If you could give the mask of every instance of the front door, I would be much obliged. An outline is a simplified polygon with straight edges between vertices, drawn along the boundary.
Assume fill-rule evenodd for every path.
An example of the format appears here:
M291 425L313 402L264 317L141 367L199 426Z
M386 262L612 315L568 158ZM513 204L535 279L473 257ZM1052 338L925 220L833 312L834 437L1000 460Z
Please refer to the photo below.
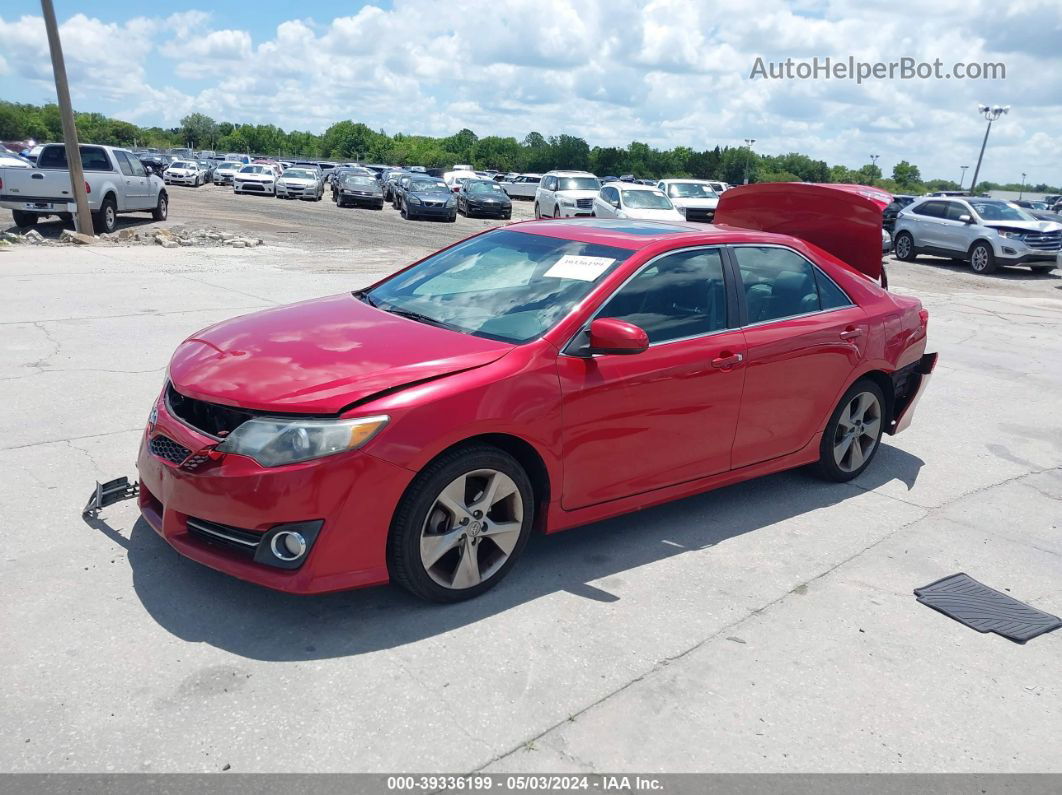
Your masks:
M732 246L742 283L748 325L744 329L747 348L745 382L740 415L733 449L732 466L736 469L801 450L822 429L836 399L862 357L871 330L864 312L825 274L797 252L782 246Z
M651 347L637 355L560 356L558 366L564 405L562 505L567 511L719 473L728 470L744 380L745 341L742 331L729 327L722 255L719 248L697 248L667 254L648 263L603 306L597 317L618 317L646 330Z

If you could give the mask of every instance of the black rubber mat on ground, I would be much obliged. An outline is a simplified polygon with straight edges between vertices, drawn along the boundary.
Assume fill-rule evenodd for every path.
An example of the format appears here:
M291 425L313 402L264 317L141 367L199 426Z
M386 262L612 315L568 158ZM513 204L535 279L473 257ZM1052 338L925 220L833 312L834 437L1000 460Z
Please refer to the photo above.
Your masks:
M986 586L964 573L958 573L938 580L928 585L914 590L918 601L982 633L993 632L1014 641L1021 643L1062 626L1062 619L1032 607L1009 596Z

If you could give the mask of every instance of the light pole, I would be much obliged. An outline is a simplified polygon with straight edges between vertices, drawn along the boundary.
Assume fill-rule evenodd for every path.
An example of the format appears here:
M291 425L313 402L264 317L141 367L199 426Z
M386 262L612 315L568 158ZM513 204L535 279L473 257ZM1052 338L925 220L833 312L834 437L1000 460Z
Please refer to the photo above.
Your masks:
M960 167L961 171L960 181L958 186L961 191L962 185L964 181L966 171L969 167L968 165L964 165Z
M879 157L878 154L869 154L872 162L871 183L873 187L875 177L874 174L874 169L876 169L876 162Z
M743 140L748 150L746 158L744 176L744 184L749 184L749 169L753 144L755 143L756 139L747 138Z
M1021 185L1019 193L1019 200L1021 200L1023 196L1024 184L1026 177L1027 176L1025 172L1022 172L1022 178Z
M983 104L978 104L978 111L983 114L988 123L970 188L971 194L975 191L983 156L993 121L997 120L1000 116L1009 112L1010 106L999 106L1001 105L990 106Z

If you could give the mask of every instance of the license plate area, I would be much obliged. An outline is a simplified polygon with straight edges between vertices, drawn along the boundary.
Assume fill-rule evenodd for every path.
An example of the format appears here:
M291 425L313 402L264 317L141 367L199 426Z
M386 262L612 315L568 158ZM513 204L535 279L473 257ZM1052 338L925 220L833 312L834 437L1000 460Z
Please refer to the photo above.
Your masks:
M53 204L49 202L26 202L25 205L25 209L36 210L42 210L53 209Z

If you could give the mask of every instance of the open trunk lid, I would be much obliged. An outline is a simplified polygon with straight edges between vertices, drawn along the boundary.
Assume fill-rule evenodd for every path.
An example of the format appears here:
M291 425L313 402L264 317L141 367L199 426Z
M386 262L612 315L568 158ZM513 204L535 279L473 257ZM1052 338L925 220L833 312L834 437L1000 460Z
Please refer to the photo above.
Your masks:
M847 184L763 183L732 188L721 195L714 220L717 224L793 236L814 244L873 279L880 280L882 275L882 211L892 200L891 194L873 187Z

